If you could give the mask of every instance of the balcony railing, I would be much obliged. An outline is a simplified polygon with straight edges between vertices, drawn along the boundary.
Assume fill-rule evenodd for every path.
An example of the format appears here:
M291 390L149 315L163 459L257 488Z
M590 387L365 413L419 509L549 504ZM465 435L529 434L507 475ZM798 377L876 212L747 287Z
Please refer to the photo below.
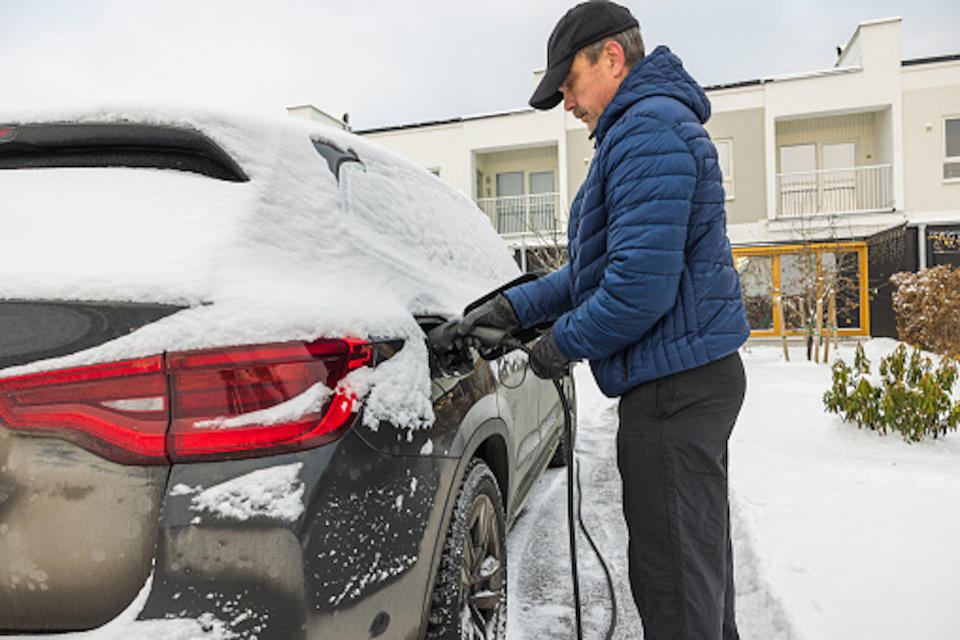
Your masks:
M493 198L479 198L477 204L491 220L498 232L503 235L510 234L550 232L560 230L560 220L561 210L559 193L543 193L515 196L508 196Z
M817 171L777 174L777 215L786 217L823 213L847 213L879 211L893 208L892 165L877 165Z

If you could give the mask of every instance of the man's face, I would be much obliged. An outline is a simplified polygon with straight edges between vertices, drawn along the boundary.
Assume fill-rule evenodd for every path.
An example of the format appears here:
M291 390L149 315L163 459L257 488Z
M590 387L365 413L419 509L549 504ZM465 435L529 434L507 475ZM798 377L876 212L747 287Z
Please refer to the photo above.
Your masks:
M623 76L618 73L622 67L622 60L618 69L604 51L596 63L591 64L585 53L581 52L575 56L569 72L560 87L563 98L564 108L586 124L591 133L595 130L599 118L616 93Z

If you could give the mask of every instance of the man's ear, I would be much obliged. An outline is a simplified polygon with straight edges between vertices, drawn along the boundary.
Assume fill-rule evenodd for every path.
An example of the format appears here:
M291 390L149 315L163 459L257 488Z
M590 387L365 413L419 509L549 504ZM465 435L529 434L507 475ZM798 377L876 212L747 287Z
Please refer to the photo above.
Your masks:
M614 78L618 78L626 74L625 61L625 55L622 46L617 42L613 40L609 40L604 45L602 52L602 56Z

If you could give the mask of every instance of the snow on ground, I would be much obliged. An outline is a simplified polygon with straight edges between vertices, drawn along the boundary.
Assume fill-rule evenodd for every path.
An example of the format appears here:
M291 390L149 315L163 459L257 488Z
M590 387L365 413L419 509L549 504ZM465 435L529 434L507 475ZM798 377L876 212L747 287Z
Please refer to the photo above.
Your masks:
M233 640L238 636L227 629L226 625L211 613L204 613L197 619L172 619L137 621L136 617L144 607L151 589L152 573L136 597L127 608L107 624L89 631L51 634L49 637L59 640ZM28 640L39 636L33 634L23 636L3 635L4 640Z
M882 437L823 412L821 397L830 382L830 366L806 362L795 345L790 363L784 362L779 346L758 345L741 350L748 376L747 397L730 445L730 472L738 622L743 640L938 639L960 637L960 612L957 608L955 588L960 582L960 433L920 444L907 444L897 435ZM573 620L565 519L565 470L549 470L537 488L509 538L509 640L572 637ZM613 637L619 640L643 638L629 589L625 558L626 532L619 506L620 489L615 457L616 401L602 397L586 367L578 365L578 457L583 488L584 519L614 573L619 623ZM602 638L610 620L605 578L584 537L578 539L585 637ZM875 370L881 355L890 352L898 343L882 339L865 343ZM840 356L852 363L854 342L841 345Z
M731 450L731 476L738 526L752 542L757 559L757 572L770 583L781 602L796 638L942 639L960 637L960 619L956 591L960 578L960 434L909 445L897 435L880 436L824 413L820 397L831 381L829 367L804 361L784 363L776 348L760 347L745 353L749 376L747 401L734 435ZM878 339L865 344L875 372L881 356L898 345L894 340ZM852 364L854 344L841 346L841 357Z

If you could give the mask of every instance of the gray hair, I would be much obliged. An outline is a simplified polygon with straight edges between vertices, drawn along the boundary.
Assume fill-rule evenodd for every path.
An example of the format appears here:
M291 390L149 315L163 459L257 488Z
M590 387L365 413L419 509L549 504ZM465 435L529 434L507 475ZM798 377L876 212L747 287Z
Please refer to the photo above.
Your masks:
M639 27L632 27L623 31L586 46L580 50L587 58L591 64L596 64L606 43L610 41L614 41L621 45L624 52L626 67L631 68L645 56L644 46Z

